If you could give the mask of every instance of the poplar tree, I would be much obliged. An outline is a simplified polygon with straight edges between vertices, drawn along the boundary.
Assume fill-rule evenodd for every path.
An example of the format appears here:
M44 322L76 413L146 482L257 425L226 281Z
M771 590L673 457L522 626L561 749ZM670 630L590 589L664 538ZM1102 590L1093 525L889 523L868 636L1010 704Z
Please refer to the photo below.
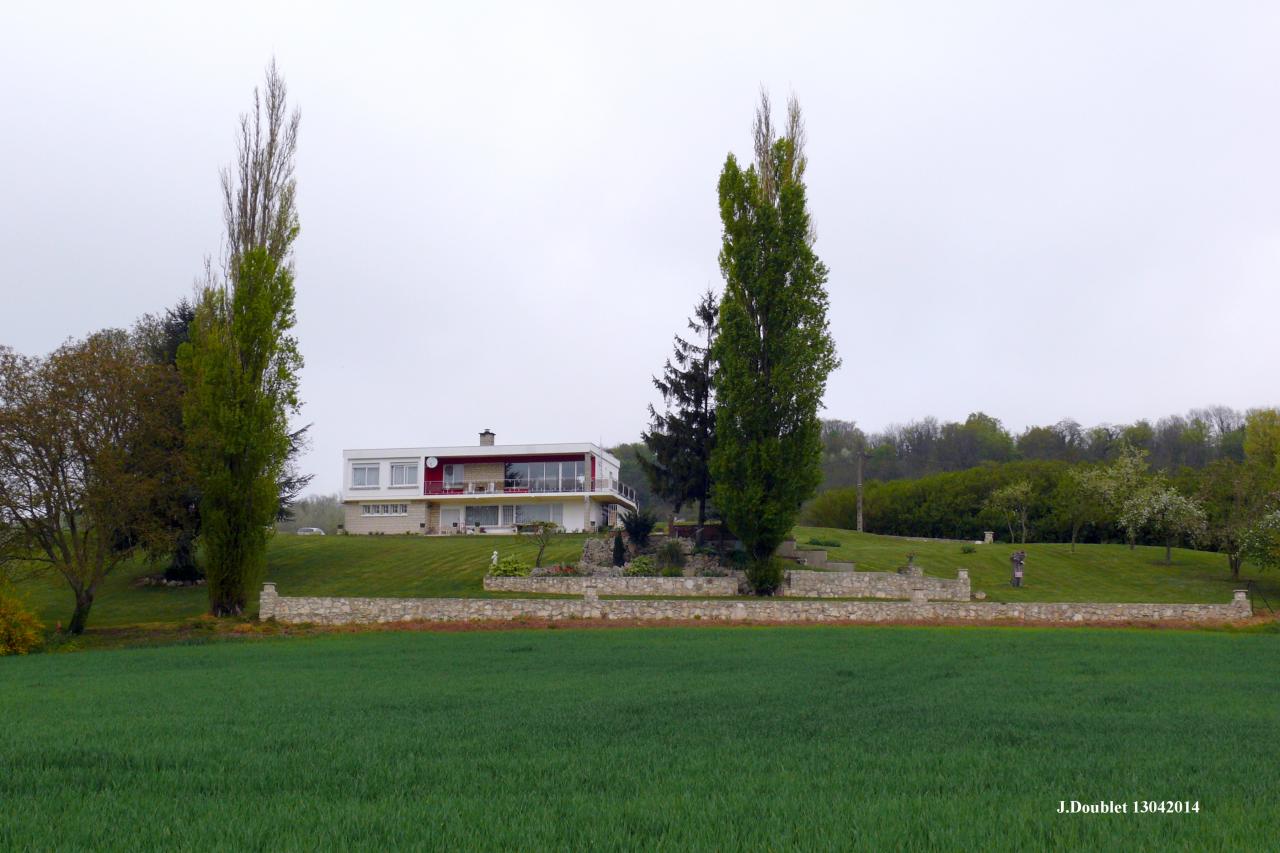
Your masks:
M662 395L666 409L660 413L650 404L649 409L651 424L641 437L652 454L652 461L637 457L655 493L672 503L677 513L685 503L696 503L698 508L698 527L705 525L711 486L710 460L715 438L715 408L713 391L714 363L711 353L716 334L718 300L709 288L702 296L687 323L688 329L700 339L695 341L675 335L673 356L665 364L662 376L653 378L653 385Z
M240 117L237 162L222 174L226 248L220 277L209 264L188 341L179 349L179 365L188 390L184 400L183 421L197 486L211 612L216 615L242 614L265 567L265 546L280 508L280 481L288 476L288 458L297 436L289 430L289 416L299 409L297 374L303 362L291 330L295 324L292 246L299 232L294 169L299 113L287 111L286 87L273 62L268 68L264 93L255 89L253 112Z
M802 503L814 494L821 479L822 432L818 415L828 376L839 364L827 319L827 269L814 252L815 236L807 206L805 182L805 132L799 104L794 97L789 101L785 133L775 135L768 96L763 91L754 124L755 163L744 170L730 153L718 181L723 237L720 264L726 285L720 308L718 335L712 349L715 361L716 439L711 468L715 504L748 553L748 577L757 593L770 593L781 583L782 571L772 554L794 525Z

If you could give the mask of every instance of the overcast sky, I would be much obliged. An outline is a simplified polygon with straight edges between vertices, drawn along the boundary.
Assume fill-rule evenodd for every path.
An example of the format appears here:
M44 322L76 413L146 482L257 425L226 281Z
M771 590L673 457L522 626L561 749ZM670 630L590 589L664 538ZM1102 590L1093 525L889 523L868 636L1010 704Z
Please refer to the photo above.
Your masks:
M97 328L126 325L187 295L206 255L220 251L218 170L233 157L235 122L274 54L303 113L298 172L302 233L296 247L298 334L305 359L302 421L312 422L314 491L338 489L341 448L469 444L488 426L505 442L635 440L654 394L649 383L703 287L720 287L716 178L729 150L748 156L752 112L761 84L781 103L794 90L804 106L810 141L809 189L820 255L830 268L831 326L844 364L828 384L826 413L873 429L929 414L955 420L981 408L1014 430L1071 416L1087 424L1153 417L1215 402L1244 407L1280 402L1280 3L1073 3L1027 3L669 4L300 3L6 4L0 26L0 342L36 354Z

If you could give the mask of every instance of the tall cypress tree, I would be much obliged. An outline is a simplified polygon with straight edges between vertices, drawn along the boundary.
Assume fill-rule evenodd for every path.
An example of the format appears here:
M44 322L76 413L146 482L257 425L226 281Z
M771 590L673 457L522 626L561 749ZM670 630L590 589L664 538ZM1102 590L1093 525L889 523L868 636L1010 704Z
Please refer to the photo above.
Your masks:
M709 288L701 298L687 324L690 331L702 339L699 343L675 335L673 356L665 364L662 376L653 378L653 385L662 395L667 410L659 414L653 405L649 405L650 427L641 437L653 455L652 461L637 457L655 493L672 503L677 513L685 503L697 503L699 529L705 524L707 503L711 487L710 460L715 438L715 411L713 390L714 364L711 353L716 334L718 307L716 295Z
M712 456L713 499L729 525L743 543L750 559L748 575L758 593L772 592L781 581L781 571L772 555L794 524L802 503L814 494L821 479L822 437L818 413L828 376L839 364L827 322L827 270L813 250L814 234L806 203L804 129L799 104L793 97L789 102L787 128L780 138L774 133L768 96L763 92L755 123L755 163L744 171L730 153L718 183L723 236L720 264L726 282L715 345L716 443Z

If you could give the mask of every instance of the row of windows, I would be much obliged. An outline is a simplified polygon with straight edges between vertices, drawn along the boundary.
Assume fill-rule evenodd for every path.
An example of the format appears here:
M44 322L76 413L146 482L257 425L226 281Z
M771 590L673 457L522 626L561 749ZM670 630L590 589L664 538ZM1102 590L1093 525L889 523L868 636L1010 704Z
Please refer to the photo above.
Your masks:
M362 505L362 514L365 516L406 516L408 513L408 505L402 503L398 504L368 504Z
M362 463L352 465L352 476L351 483L353 488L361 488L378 487L380 483L380 465L376 463ZM391 463L390 468L390 485L394 487L399 486L416 486L418 482L418 463Z
M549 521L563 526L563 504L551 504L519 505L489 505L465 507L465 525L470 526L495 527L529 523L539 521Z

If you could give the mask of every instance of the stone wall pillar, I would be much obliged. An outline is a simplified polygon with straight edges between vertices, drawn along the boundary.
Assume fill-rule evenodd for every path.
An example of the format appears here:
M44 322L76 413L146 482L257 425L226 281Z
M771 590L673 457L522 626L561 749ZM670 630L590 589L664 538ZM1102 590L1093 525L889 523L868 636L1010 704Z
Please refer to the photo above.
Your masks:
M259 617L260 621L266 620L274 617L277 603L277 595L276 584L272 582L265 582L260 597L260 602Z
M1248 589L1236 589L1233 593L1233 599L1232 603L1233 607L1240 611L1242 616L1247 617L1252 616L1252 607L1248 595Z
M971 583L967 569L958 569L957 574L957 584L958 588L955 596L956 600L967 601L971 599Z
M923 605L927 604L927 596L925 588L920 585L912 585L910 592L910 601L912 605Z

